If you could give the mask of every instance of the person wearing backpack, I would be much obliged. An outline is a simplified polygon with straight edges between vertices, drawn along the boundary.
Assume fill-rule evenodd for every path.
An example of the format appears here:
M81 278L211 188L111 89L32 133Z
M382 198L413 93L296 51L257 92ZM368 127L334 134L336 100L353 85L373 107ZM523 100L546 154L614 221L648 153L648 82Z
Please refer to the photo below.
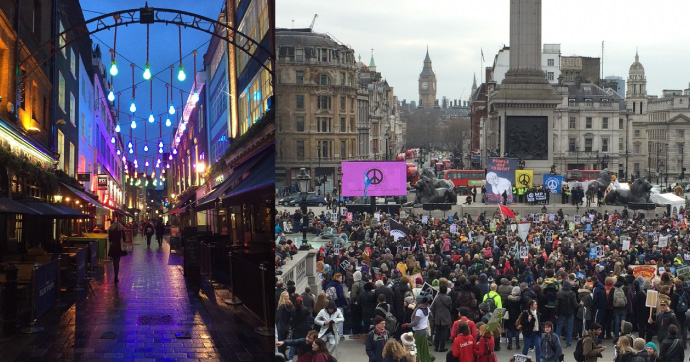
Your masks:
M502 308L502 301L501 297L497 292L497 286L494 282L490 286L490 291L484 295L482 302L486 302L489 306L489 311L492 312L497 308Z
M628 288L623 277L619 276L613 288L613 291L610 293L613 307L613 335L614 339L618 339L622 321L626 319L628 302Z
M679 280L675 281L676 291L671 297L671 309L675 312L678 323L679 333L684 350L687 346L687 322L686 313L690 308L690 294L683 286L683 282Z
M562 329L565 325L566 331L566 348L570 348L572 344L572 336L574 324L574 315L579 305L577 301L575 293L572 290L570 282L567 280L564 281L561 289L557 294L556 306L555 308L558 318L555 333L559 338L562 334Z
M556 306L557 296L559 289L559 285L558 281L554 278L546 278L545 282L541 285L542 293L541 304L544 308L543 309L543 321L554 321L556 316L556 312L555 308Z
M659 357L662 361L667 362L684 362L684 350L679 334L678 336L679 330L676 325L670 325L668 329L668 334L665 338L661 343L659 347Z
M370 362L383 362L383 357L382 353L385 345L390 336L387 330L386 320L379 315L377 315L373 320L374 327L368 334L366 338L366 345L365 350Z
M393 313L395 313L391 305L386 302L386 297L382 294L380 294L377 299L378 304L377 305L374 312L375 316L379 316L383 318L386 322L386 328L390 336L394 336L393 335L397 329L398 325L397 319Z
M451 299L447 294L447 289L446 285L441 285L439 289L439 293L431 304L431 311L433 318L435 328L434 341L434 350L438 352L446 352L447 350L445 345L449 334L449 329L452 323L451 310Z
M602 326L596 322L591 323L591 329L585 332L583 338L578 341L576 348L573 354L576 362L597 362L598 358L602 357L602 353L606 348L606 346L597 345L596 341L602 332Z

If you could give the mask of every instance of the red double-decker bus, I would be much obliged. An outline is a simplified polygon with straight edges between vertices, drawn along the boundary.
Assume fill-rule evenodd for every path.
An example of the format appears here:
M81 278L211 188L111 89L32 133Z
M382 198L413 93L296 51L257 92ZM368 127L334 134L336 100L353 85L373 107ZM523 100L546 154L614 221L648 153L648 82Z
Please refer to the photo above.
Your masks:
M485 184L485 170L464 170L452 169L444 171L444 179L452 181L454 184L458 195L466 195L475 187L480 187Z
M601 170L588 170L570 169L566 171L565 179L569 182L572 181L580 181L597 180ZM609 173L613 175L615 173L611 172Z

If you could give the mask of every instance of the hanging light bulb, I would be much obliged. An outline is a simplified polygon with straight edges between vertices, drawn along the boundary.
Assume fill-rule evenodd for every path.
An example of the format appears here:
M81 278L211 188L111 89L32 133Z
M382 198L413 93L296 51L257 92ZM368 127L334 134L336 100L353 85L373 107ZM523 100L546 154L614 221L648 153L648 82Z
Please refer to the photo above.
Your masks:
M170 127L171 125L171 121L169 117L167 118L165 123L166 127Z
M157 180L154 179L153 184L153 186L157 186Z
M158 162L155 167L158 168L160 167L160 165Z
M176 138L176 143L178 143L178 145L181 141L180 137L178 135Z
M137 108L135 102L135 100L133 99L130 105L129 109L131 113L135 113Z
M112 136L110 142L111 140L111 142L113 145L116 141L114 136Z
M148 187L149 183L148 179L147 181L146 179L145 187Z
M197 91L193 92L191 99L192 103L196 104L199 100L199 96L197 92L195 92Z
M110 102L113 102L115 100L115 96L113 91L111 87L111 89L109 91L107 98Z
M115 76L118 74L118 70L116 61L114 58L111 63L111 66L109 72L111 76Z
M155 170L152 170L151 176L152 178L155 177Z
M145 166L146 167L150 166L149 165L148 159L147 161L146 159Z
M169 155L169 160L172 160L173 159L172 155Z
M116 124L115 131L115 132L119 133L121 130L119 124L120 123Z
M176 155L177 153L176 147L174 150L173 148L173 154Z
M145 66L145 69L143 73L143 77L145 80L149 80L151 78L151 74L150 67L149 63L147 62Z
M149 149L147 145L145 143L143 150L144 148L144 150L146 153Z
M175 114L175 108L173 104L171 103L168 110L168 113L171 115Z
M130 154L134 153L133 149L131 148L130 147L129 152Z
M148 118L148 122L150 123L154 123L155 119L153 114L151 113Z
M128 166L126 163L124 167L125 171L129 172L128 171Z
M131 127L132 129L136 129L137 125L136 127L136 121L133 119L132 118Z
M177 78L178 78L179 81L183 81L186 79L186 75L184 71L184 67L180 64Z
M159 153L162 154L163 152L163 148L159 148Z
M183 132L186 130L186 122L183 122L180 126L180 131Z
M116 152L119 157L121 154L121 150L119 149L118 148Z
M128 144L128 148L130 148L130 150L133 146L131 140Z
M164 146L163 142L159 140L158 148L159 147L160 148L164 147Z
M166 163L166 168L169 169L170 168L170 164L168 163Z

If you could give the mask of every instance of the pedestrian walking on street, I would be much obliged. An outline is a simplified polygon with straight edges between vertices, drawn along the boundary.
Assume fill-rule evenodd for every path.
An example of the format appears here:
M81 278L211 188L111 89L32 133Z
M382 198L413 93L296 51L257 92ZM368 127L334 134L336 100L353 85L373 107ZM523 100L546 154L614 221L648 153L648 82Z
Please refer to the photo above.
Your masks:
M585 358L585 362L596 362L606 348L606 346L597 345L596 341L602 332L602 326L596 322L591 323L591 330L585 332L582 342L582 351Z
M544 332L541 338L541 345L540 345L542 360L544 362L558 362L563 354L562 348L559 336L551 331L553 326L551 322L548 321L544 323Z
M328 350L331 354L335 353L340 337L337 324L345 322L343 315L337 307L334 301L329 301L326 307L318 313L315 320L315 324L321 327L319 333L319 338L325 340L328 344Z
M149 221L145 224L144 229L144 233L146 237L147 243L147 247L150 247L151 239L155 232L155 229L151 221Z
M523 346L522 355L528 355L529 348L534 348L536 356L536 361L541 361L540 334L540 323L541 317L537 310L537 300L533 300L528 303L529 308L521 313L520 320L523 336Z
M125 241L124 227L119 221L117 217L115 217L108 230L108 238L111 243L110 248L108 255L112 259L113 263L114 275L114 283L118 284L119 267L120 259L123 254L122 247L121 243Z
M451 299L447 294L447 287L441 284L439 293L432 303L431 306L431 312L434 319L434 326L435 330L434 339L434 350L438 352L446 352L447 350L445 345L449 335L449 329L452 323L451 311Z
M162 247L163 237L163 236L165 232L165 227L161 218L156 222L155 231L156 239L158 243L160 248Z

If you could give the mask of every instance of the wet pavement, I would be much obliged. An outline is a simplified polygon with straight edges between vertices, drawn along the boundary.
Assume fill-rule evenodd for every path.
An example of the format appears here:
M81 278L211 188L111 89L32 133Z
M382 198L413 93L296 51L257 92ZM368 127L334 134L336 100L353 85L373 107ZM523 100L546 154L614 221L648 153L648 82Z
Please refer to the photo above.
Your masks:
M185 283L182 266L183 260L180 255L170 254L166 237L161 249L154 240L148 249L141 235L134 239L134 250L120 259L119 283L115 285L111 261L99 267L91 283L92 290L62 293L62 299L71 304L66 307L51 309L38 319L37 325L44 327L43 331L33 334L17 333L10 337L0 338L0 361L247 361L271 361L274 348L273 337L263 337L254 332L255 327L261 326L261 322L243 306L229 306L222 301L230 297L230 293L222 285L203 283L201 291L197 293Z

